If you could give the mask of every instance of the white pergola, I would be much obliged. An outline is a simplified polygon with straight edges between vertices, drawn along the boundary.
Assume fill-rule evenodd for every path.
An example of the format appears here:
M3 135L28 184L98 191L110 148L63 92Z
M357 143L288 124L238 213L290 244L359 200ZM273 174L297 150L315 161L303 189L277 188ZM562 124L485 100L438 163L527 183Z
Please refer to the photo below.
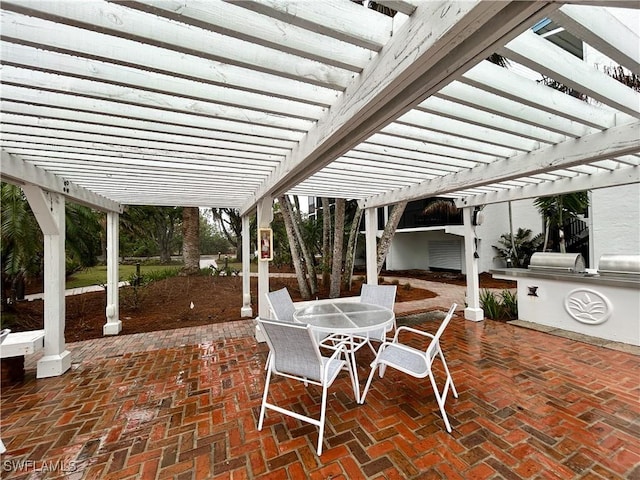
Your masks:
M640 35L611 12L619 8L640 8L638 1L451 1L387 0L378 2L399 12L392 18L347 0L297 1L275 0L183 0L81 1L3 0L1 6L1 180L22 185L45 235L45 331L45 355L38 365L38 376L58 375L70 367L70 359L64 343L64 199L108 211L109 258L106 335L119 333L117 278L118 215L124 205L223 207L240 209L248 230L248 215L257 210L259 227L270 224L272 199L283 194L357 199L366 212L368 281L375 282L375 208L402 201L447 194L465 209L466 242L472 242L471 209L485 204L640 182L640 95L552 42L554 31L539 36L531 28L544 18L631 72L640 75ZM469 253L466 260L469 281L467 319L481 319L475 261ZM589 103L537 83L533 74L543 74L589 97ZM244 265L244 311L251 315L248 264ZM259 293L268 290L268 263L259 262ZM497 52L511 63L502 69L484 59ZM245 258L249 258L248 234L244 236ZM266 313L260 297L258 313Z

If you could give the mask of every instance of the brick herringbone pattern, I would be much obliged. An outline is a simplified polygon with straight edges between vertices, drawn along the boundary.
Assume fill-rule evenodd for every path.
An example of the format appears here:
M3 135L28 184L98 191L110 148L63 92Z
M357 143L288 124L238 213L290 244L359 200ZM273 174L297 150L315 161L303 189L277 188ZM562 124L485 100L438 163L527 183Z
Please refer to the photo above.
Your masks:
M442 342L460 397L446 403L454 434L446 434L428 380L419 381L388 369L384 379L375 378L365 406L356 404L345 372L332 387L328 404L324 453L319 459L315 453L317 428L269 411L262 432L256 429L265 372L266 347L248 336L149 351L124 353L105 358L86 358L61 377L36 380L30 370L24 383L2 390L2 437L9 451L1 457L2 478L139 479L301 479L640 479L639 357L493 321L471 322L455 317ZM280 379L272 386L278 400L306 413L317 414L320 389ZM365 380L372 354L363 348L359 360L361 381ZM428 323L420 327L432 331L437 325Z

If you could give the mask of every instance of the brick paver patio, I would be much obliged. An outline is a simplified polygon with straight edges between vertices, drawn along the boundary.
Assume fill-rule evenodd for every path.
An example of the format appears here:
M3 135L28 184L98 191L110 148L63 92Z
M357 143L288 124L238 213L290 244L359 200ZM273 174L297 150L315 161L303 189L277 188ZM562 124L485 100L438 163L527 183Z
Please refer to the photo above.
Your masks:
M347 376L344 372L329 392L324 455L316 457L317 428L269 411L261 433L256 427L265 373L266 346L255 342L251 321L70 344L74 360L72 370L59 377L37 380L31 368L24 382L2 390L2 437L9 451L1 457L2 478L13 479L165 479L250 478L261 479L395 479L640 479L639 356L490 320L474 323L456 316L445 333L442 344L461 397L447 400L447 410L454 430L451 435L445 432L428 380L420 381L389 370L383 379L375 379L365 405L356 405ZM316 414L320 390L279 379L277 388L293 407ZM366 378L371 352L363 348L359 357L360 379ZM421 323L420 328L435 330L438 321Z

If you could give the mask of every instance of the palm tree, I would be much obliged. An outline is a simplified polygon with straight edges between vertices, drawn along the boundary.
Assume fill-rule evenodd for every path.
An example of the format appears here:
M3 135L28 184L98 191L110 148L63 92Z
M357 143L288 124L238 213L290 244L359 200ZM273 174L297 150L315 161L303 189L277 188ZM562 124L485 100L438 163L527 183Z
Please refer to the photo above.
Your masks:
M101 241L106 223L104 220L107 215L84 206L67 202L65 209L66 243L67 256L72 258L81 267L85 267L94 266L101 251Z
M545 223L545 235L543 251L546 251L549 243L549 235L552 228L557 228L559 233L559 249L561 253L566 253L566 241L564 233L564 226L566 221L573 218L577 218L579 214L584 214L589 205L588 191L583 191L560 195L545 197L540 197L535 200L534 204L544 219Z
M15 185L1 183L1 246L2 268L2 296L3 306L10 298L18 299L23 297L25 281L30 277L39 277L44 269L42 264L44 244L42 232L21 188ZM101 214L87 207L68 202L65 206L65 230L67 266L67 275L78 268L95 265L100 249L100 239L102 228L100 220Z
M11 184L1 183L1 248L2 270L2 308L4 309L9 300L20 298L26 278L31 275L38 275L41 271L41 266L43 239L41 231L25 197L20 187Z
M182 273L186 275L197 275L200 271L200 238L199 238L200 224L199 207L183 207L182 214L183 257L184 265Z
M529 264L532 254L538 250L543 243L542 233L532 237L532 231L529 229L518 228L516 234L509 233L501 235L497 245L491 246L497 251L497 257L505 259L508 267L521 268L527 268Z

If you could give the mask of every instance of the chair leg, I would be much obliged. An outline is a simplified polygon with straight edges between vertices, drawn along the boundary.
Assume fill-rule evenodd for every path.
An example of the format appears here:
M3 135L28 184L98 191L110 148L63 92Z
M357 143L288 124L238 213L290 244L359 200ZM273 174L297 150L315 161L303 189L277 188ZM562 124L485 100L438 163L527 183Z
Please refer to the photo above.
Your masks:
M263 422L265 416L266 410L266 403L268 394L268 390L270 385L271 370L269 369L266 377L264 390L260 413L258 427L259 432L262 430Z
M373 376L374 376L376 368L378 365L377 360L374 360L371 365L371 370L369 375L363 392L360 398L359 404L364 404L365 399L371 384Z
M449 382L454 398L458 398L458 393L455 386L454 382L449 370L444 356L441 350L440 352L440 357L442 361L445 373L446 373L446 377Z
M368 338L367 343L370 349L374 355L377 355L377 351L372 344L370 338L369 340Z
M357 403L359 400L359 383L357 379L357 366L355 362L355 354L343 351L344 357L346 363L346 367L348 371L352 384L352 388L354 392L354 396Z
M451 434L452 430L445 410L446 392L445 390L441 396L433 374L430 370L429 376L439 408L444 421L447 432ZM446 389L446 382L445 387Z
M319 424L319 434L317 448L317 454L319 457L322 453L323 443L323 439L325 423L326 408L327 394L327 386L323 384L323 389L322 396L320 417Z

